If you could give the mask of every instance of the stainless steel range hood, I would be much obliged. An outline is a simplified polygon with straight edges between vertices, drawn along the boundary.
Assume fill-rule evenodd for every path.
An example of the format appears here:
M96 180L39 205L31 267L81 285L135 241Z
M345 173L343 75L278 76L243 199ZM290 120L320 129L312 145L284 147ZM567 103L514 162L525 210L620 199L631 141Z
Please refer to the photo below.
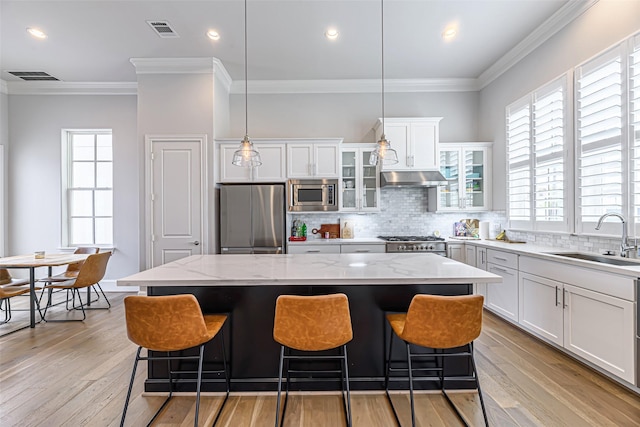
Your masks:
M388 172L381 172L381 187L433 187L446 184L447 182L446 178L438 171L392 171Z

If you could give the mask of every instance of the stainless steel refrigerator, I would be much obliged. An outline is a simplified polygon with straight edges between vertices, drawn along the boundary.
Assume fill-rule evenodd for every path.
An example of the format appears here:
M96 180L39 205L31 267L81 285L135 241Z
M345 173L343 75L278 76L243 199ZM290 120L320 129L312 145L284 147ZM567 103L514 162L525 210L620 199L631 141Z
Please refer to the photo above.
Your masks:
M220 186L220 246L222 254L283 254L285 234L285 188L283 184L241 184L235 185L229 184Z

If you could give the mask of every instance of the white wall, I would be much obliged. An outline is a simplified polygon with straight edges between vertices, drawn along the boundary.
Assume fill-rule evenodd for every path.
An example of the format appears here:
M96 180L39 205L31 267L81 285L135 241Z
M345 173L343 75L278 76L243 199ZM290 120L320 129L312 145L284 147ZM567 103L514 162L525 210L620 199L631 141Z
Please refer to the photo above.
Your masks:
M139 202L139 149L136 139L136 96L28 96L8 95L8 119L10 126L8 137L10 148L7 153L8 161L8 255L26 254L38 250L56 251L61 245L61 130L65 128L81 129L86 128L113 129L114 183L114 242L116 250L109 264L106 279L116 279L139 271L139 238L138 234Z
M8 148L8 110L7 106L8 102L8 96L4 93L0 92L0 146L2 146L2 154L0 157L0 256L4 256L7 251L7 214L6 206L7 190L7 162L6 155Z
M137 107L138 125L137 135L140 159L138 164L140 181L138 206L141 212L145 212L144 188L145 172L144 145L145 135L206 135L208 147L208 182L213 183L213 169L214 113L214 79L212 73L192 74L138 74L138 103ZM145 230L147 218L142 214L139 218L140 260L139 269L147 269L146 241ZM210 227L209 240L209 247L214 249L215 235L212 227ZM206 202L209 206L209 217L214 218L213 204L214 200L210 197ZM224 119L215 122L224 130L227 126ZM225 109L224 102L216 106L216 110ZM211 184L209 194L213 192ZM224 90L220 89L222 94L224 98Z
M381 94L302 94L260 95L249 94L249 136L253 138L285 137L343 137L345 142L375 142L375 136L372 128L381 113ZM440 124L440 140L445 141L478 141L477 128L478 92L449 92L445 93L385 93L385 117L444 117ZM241 137L244 133L245 127L244 94L231 95L231 125L230 134L224 137Z
M493 178L494 185L493 196L493 209L504 210L506 201L506 190L504 178L506 174L505 149L505 107L516 100L637 31L640 30L640 0L601 0L600 1L512 68L481 91L479 105L480 139L494 141Z

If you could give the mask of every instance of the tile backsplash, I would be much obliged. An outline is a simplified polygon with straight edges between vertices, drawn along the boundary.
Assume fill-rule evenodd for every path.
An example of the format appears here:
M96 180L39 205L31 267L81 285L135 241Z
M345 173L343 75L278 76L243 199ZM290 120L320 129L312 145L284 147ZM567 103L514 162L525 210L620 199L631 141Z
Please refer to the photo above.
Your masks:
M287 237L294 217L307 224L309 239L320 236L311 234L311 230L325 223L339 223L341 219L351 220L354 225L354 237L375 237L379 235L429 235L438 230L443 237L450 237L453 233L454 223L467 217L490 222L489 233L490 238L494 238L499 232L507 227L507 220L505 211L442 213L427 212L427 190L423 188L381 188L381 211L374 213L360 214L339 212L329 213L287 214ZM563 233L533 232L507 230L508 236L515 240L522 240L540 245L563 249L601 253L608 250L619 251L620 238L608 238L597 236L580 236Z
M497 228L490 227L490 236L495 237L506 222L504 212L435 213L427 211L427 188L382 188L381 193L381 212L362 214L338 212L334 213L316 213L288 215L287 222L289 231L292 219L296 218L306 223L309 231L313 228L317 228L324 223L339 223L341 218L352 220L355 226L354 231L355 237L375 237L379 235L430 235L435 231L439 231L444 238L452 235L454 222L467 218L474 218L484 221L488 221Z

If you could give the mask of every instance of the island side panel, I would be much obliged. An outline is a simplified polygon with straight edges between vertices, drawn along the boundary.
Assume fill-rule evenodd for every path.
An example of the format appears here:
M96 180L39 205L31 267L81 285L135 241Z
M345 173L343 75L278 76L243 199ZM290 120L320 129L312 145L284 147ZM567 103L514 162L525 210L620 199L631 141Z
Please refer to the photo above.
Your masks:
M349 299L354 338L347 346L348 351L351 385L354 390L383 390L385 351L390 333L383 316L386 312L406 311L413 296L419 293L443 295L466 295L471 293L472 285L365 285L307 286L302 284L294 286L269 285L255 286L148 287L148 295L166 295L191 293L196 296L205 314L220 313L231 313L229 321L224 330L227 354L231 361L232 391L275 391L277 384L279 345L273 340L272 333L276 298L282 294L303 295L318 295L343 292ZM145 384L145 391L168 391L167 384L162 382L167 372L166 363L152 362L149 368L149 376ZM291 384L291 390L340 390L340 381L310 382L300 379ZM447 366L447 375L469 374L470 370L469 363L462 359L450 361ZM209 368L206 361L219 361L220 348L218 338L205 349L205 369L215 369L212 364ZM205 380L203 384L203 391L222 391L223 385L219 379ZM190 391L195 390L195 382L187 380L178 385L178 390ZM402 359L404 347L396 340L394 355ZM450 385L461 388L474 388L474 383L463 382ZM422 383L419 388L434 388L432 383Z

